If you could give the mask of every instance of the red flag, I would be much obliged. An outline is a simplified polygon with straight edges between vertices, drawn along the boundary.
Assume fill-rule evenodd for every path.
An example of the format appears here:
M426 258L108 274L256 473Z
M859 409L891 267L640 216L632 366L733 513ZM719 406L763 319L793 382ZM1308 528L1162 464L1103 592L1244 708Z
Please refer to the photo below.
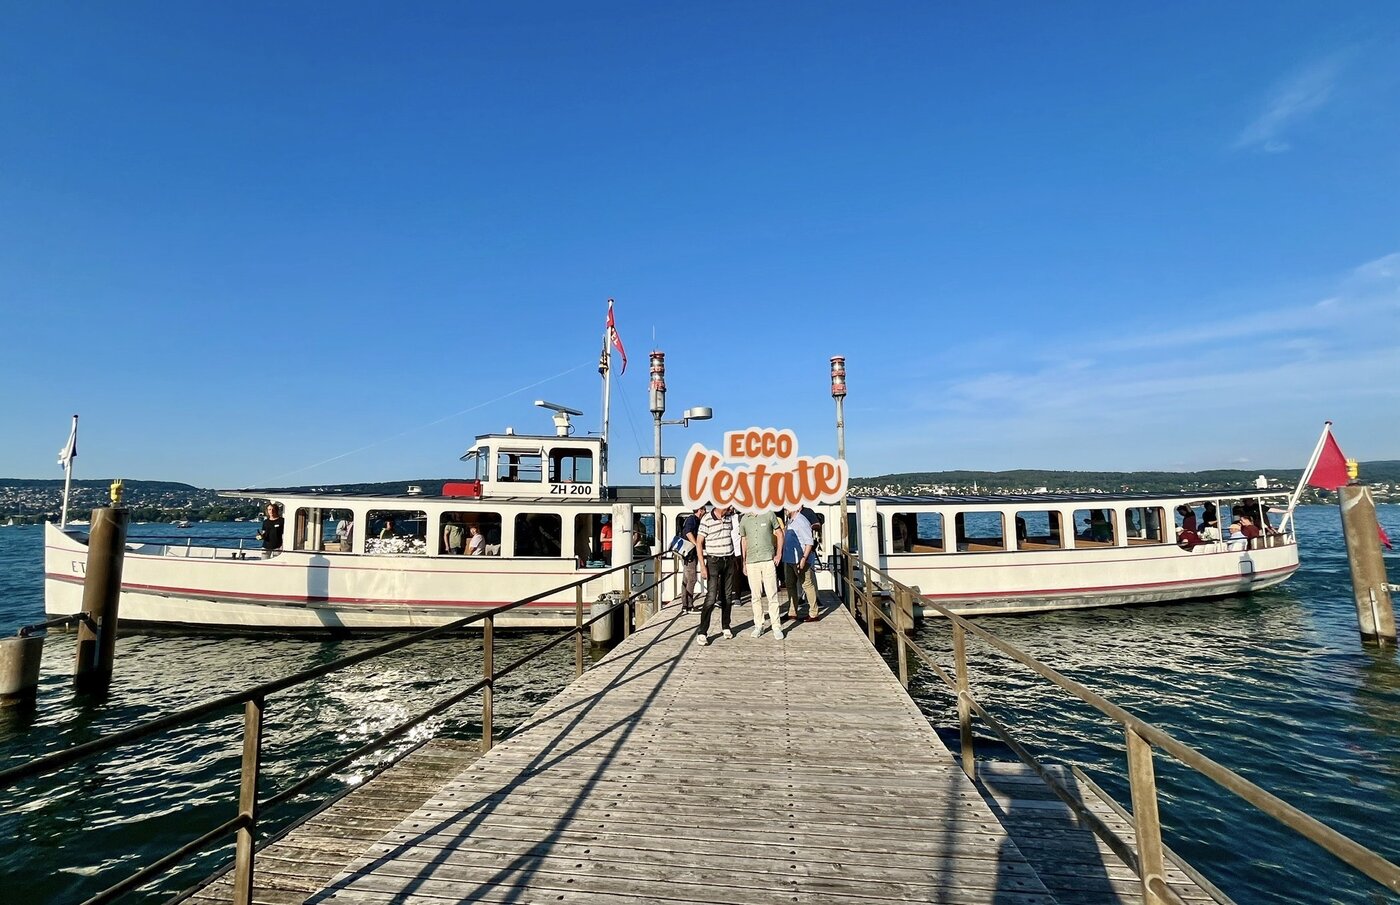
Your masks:
M616 347L622 359L622 367L620 373L625 374L627 359L626 353L615 326L614 313L614 300L610 298L608 301L608 308L606 328L607 328L607 338L610 343Z
M1393 547L1387 533L1383 527L1378 522L1377 527L1380 541L1387 550L1393 550Z
M1334 490L1348 483L1349 477L1345 457L1329 430L1322 450L1312 470L1305 479L1308 485L1328 490Z

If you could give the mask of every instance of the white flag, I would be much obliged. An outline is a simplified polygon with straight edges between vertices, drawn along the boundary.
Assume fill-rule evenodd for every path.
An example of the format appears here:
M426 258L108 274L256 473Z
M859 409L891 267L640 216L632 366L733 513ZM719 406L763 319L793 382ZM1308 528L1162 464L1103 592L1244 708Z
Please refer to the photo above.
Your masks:
M58 458L58 464L66 469L71 467L71 461L77 454L77 438L78 416L74 414L68 439L64 447L59 451Z

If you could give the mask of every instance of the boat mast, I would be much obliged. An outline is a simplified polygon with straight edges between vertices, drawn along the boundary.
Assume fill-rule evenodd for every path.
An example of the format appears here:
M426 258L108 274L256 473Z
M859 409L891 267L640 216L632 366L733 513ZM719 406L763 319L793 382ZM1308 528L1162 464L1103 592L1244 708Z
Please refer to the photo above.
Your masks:
M602 414L601 434L602 440L599 469L599 486L601 491L606 492L608 485L607 475L609 447L608 439L609 435L610 393L611 378L609 332L605 329L603 339L603 345L598 367L599 372L603 379Z

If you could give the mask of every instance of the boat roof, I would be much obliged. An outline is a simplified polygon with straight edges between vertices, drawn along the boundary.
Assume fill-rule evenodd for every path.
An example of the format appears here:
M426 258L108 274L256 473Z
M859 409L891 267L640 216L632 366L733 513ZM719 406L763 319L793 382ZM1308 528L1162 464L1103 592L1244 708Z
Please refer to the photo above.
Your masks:
M853 495L851 499L873 499L879 503L922 505L998 505L1028 503L1060 504L1081 502L1093 505L1103 505L1114 502L1178 501L1187 502L1211 499L1227 499L1287 495L1290 491L1285 488L1271 488L1263 489L1249 487L1209 489L1171 492L1057 492L989 494L897 495Z
M440 493L372 492L305 486L278 488L249 488L217 491L218 496L229 498L282 499L306 499L391 501L403 503L425 500L443 502L476 504L549 502L569 507L611 502L650 503L654 501L654 487L628 486L610 488L601 499L588 497L565 497L537 494L510 496L475 497L451 496ZM682 502L679 486L662 487L663 504L679 506Z

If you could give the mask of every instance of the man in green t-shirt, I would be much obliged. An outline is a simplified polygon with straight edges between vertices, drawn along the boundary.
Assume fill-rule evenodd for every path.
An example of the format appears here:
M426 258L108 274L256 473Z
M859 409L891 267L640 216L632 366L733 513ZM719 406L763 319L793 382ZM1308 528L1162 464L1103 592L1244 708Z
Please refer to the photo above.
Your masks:
M749 581L754 619L753 638L761 637L764 625L763 596L767 597L773 633L776 640L782 640L781 611L777 596L776 564L780 561L783 530L782 523L773 512L745 514L739 523L742 551L742 568Z

